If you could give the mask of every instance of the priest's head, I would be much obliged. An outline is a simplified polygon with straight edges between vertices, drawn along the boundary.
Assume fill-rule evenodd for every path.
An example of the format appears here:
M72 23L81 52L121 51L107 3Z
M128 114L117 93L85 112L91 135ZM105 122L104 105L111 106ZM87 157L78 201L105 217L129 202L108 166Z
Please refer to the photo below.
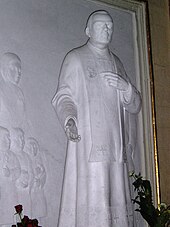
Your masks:
M107 47L110 42L112 37L113 27L113 21L111 17L107 11L100 10L94 12L89 16L86 27L86 34L89 38L89 42L94 46L100 48L98 49L103 49Z

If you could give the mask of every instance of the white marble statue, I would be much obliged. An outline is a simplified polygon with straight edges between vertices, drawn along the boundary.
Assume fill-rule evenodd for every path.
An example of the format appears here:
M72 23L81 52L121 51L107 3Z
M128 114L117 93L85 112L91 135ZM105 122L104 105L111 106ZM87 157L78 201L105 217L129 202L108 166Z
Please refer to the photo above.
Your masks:
M13 53L4 53L0 60L0 115L0 125L1 125L8 128L9 129L13 127L18 127L25 128L27 124L26 115L25 105L25 101L23 93L20 87L19 88L19 84L21 77L21 61L19 57L15 54Z
M129 115L139 113L141 106L141 99L139 93L130 81L119 58L109 50L108 46L111 40L113 29L113 21L109 14L105 11L95 11L88 19L86 30L86 34L89 38L86 44L69 52L65 58L61 70L57 92L52 101L55 110L68 138L68 142L65 167L58 227L131 227L135 226L133 219L133 212L129 186L128 165L128 160L133 149L132 138L135 130L129 119ZM130 150L130 155L127 154Z

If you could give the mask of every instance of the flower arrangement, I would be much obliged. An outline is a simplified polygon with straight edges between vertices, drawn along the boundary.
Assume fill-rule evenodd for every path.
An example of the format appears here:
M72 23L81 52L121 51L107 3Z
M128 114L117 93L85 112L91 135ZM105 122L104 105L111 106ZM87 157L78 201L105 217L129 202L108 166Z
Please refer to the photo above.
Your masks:
M10 227L42 227L38 225L38 220L36 219L29 219L29 217L22 214L23 208L21 204L17 205L15 207L16 212L15 215L18 215L19 219L19 222L17 222L17 225L13 225Z
M137 193L136 197L132 200L132 201L138 205L139 205L139 209L136 209L136 211L140 212L142 216L147 222L150 226L151 227L166 227L170 226L170 204L168 207L165 203L161 203L156 209L155 206L153 204L152 198L152 194L151 185L149 180L144 180L140 173L137 176L133 171L132 174L130 176L134 178L134 182L133 183L134 189Z

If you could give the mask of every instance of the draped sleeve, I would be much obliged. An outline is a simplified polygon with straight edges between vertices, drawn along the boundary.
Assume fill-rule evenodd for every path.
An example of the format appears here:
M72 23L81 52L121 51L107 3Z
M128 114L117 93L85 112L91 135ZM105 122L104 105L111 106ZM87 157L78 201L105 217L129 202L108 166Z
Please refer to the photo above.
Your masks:
M73 118L77 123L77 92L76 94L77 88L77 79L79 64L75 53L72 52L67 54L63 62L61 69L59 78L59 82L56 94L52 100L52 104L63 127L65 127L66 121L71 118Z

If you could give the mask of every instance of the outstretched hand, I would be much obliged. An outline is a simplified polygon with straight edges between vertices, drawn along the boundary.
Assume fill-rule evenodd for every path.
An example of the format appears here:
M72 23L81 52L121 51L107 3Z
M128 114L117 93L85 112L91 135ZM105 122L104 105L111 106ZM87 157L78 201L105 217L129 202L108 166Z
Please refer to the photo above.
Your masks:
M104 80L105 79L109 86L111 86L119 90L123 91L127 91L128 89L128 83L124 78L117 74L112 72L103 72L99 75L103 76Z
M81 139L80 135L78 135L78 131L75 121L73 119L69 119L67 123L66 124L66 128L65 126L66 133L68 140L72 141L73 142L79 142Z

